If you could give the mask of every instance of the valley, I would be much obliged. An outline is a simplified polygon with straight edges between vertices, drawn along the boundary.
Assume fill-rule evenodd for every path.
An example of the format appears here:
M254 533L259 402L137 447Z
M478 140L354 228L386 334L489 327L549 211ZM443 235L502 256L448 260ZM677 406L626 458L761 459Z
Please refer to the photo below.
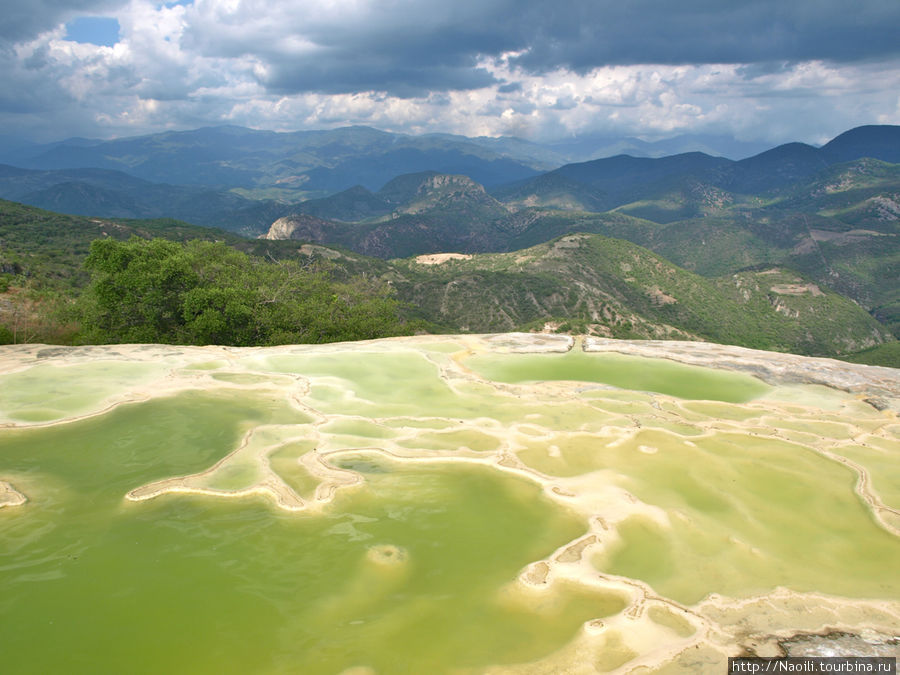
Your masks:
M55 216L5 202L0 262L12 287L27 279L36 287L50 279L70 295L86 287L90 277L80 266L92 238L133 236L217 240L269 263L282 259L327 266L334 280L368 277L390 285L408 331L451 332L500 332L514 330L554 330L622 338L693 339L820 356L864 355L871 362L895 365L900 312L900 176L897 126L852 129L820 148L794 143L737 161L696 152L664 157L613 156L540 172L554 156L522 144L489 145L479 139L412 137L399 140L361 128L294 136L224 128L70 148L57 147L22 163L44 168L6 169L0 176L0 193L23 199L43 194L37 201L91 217ZM330 165L332 190L360 177L337 167L380 165L382 174L427 165L430 170L395 175L373 191L374 178L333 192L299 190L286 202L285 152L302 150L316 173ZM157 184L148 166L200 161L193 184ZM282 186L279 199L253 199L250 184L210 169L241 165L260 190L268 179ZM129 167L111 160L126 148L148 159ZM531 167L529 177L506 172L500 159ZM444 255L441 264L419 264L420 256ZM168 216L151 220L121 219L124 214ZM463 154L473 176L449 172L464 167ZM90 161L105 168L65 168ZM75 189L75 203L62 194Z

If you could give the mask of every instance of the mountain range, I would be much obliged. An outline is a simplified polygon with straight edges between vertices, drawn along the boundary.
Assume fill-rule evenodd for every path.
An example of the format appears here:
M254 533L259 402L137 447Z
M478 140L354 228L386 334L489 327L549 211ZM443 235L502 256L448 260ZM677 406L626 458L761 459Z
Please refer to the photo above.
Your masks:
M565 166L534 178L488 191L465 176L448 177L431 172L398 177L373 194L360 186L325 198L296 205L295 214L275 221L266 236L343 246L368 255L391 258L445 251L465 253L516 251L572 232L594 232L644 246L686 269L707 276L719 276L774 265L787 267L855 301L900 334L900 166L889 161L900 158L900 127L853 129L820 149L794 143L736 162L695 152L661 159L616 157ZM843 161L863 152L870 156Z
M390 279L428 323L450 329L503 330L539 323L592 325L595 332L649 336L681 335L814 353L844 353L894 339L900 327L900 126L865 126L845 132L820 148L793 142L735 160L698 151L655 157L619 155L559 165L566 151L513 139L469 139L453 135L401 136L362 127L289 134L223 127L111 141L72 140L46 146L10 143L0 158L18 157L18 166L0 166L0 197L56 211L102 219L173 218L264 239L240 245L272 255L314 244L331 248L328 257ZM651 255L655 265L673 265L669 278L692 279L679 288L654 277L632 292L614 276ZM733 317L761 304L755 318L729 319L734 331L722 330L699 307L705 302L721 308L734 301ZM561 259L560 248L540 249L559 241L578 242L579 262ZM432 266L412 262L418 256L452 252L465 256ZM848 335L824 317L840 316L852 329ZM469 289L455 311L447 310L459 289ZM466 307L495 308L468 316ZM596 267L610 270L595 284ZM604 262L596 251L617 252ZM804 329L794 335L791 321Z
M497 184L531 176L564 162L556 152L512 138L502 145L449 135L410 136L385 132L366 127L347 127L334 130L281 133L230 126L222 126L103 141L72 139L48 145L0 149L0 160L24 168L47 170L94 168L122 171L151 182L254 191L258 194L269 189L276 195L296 201L311 195L320 195L360 184L375 190L396 175L425 170L465 174L484 184Z
M89 167L120 170L153 182L199 185L210 187L278 190L280 195L302 198L317 191L338 191L358 183L375 191L395 175L426 170L464 174L485 185L503 183L574 162L620 154L654 158L694 150L729 157L746 157L767 149L759 143L740 142L728 136L686 135L657 141L599 136L581 136L549 144L541 144L512 137L467 137L450 134L429 134L418 136L396 134L358 126L329 130L280 133L233 126L221 126L111 140L75 138L42 145L16 137L0 135L0 162L24 168L51 170Z
M467 176L512 209L537 206L598 212L621 208L633 215L664 223L704 214L705 202L732 203L804 179L836 163L869 157L893 163L900 161L900 127L870 125L845 132L821 148L793 142L737 161L696 151L661 157L615 156L559 166L564 155L546 147L516 139L472 139L448 135L404 136L362 127L290 133L263 132L236 127L218 127L107 141L76 139L43 146L0 142L0 159L13 163L0 167L0 197L71 214L135 218L171 217L246 233L263 233L276 218L295 212L351 222L385 214L388 207L366 193L377 193L398 176L426 171ZM350 192L328 202L317 201L345 191Z
M886 327L855 302L787 268L772 266L718 276L706 276L685 270L652 251L622 239L587 233L561 236L538 245L507 253L422 255L387 261L343 249L293 240L248 239L216 229L193 226L169 220L121 221L62 215L0 200L0 279L20 278L53 290L53 297L79 291L89 280L81 265L93 240L102 238L157 237L178 241L201 239L222 241L257 258L262 265L295 258L323 262L334 278L372 278L389 282L401 303L405 320L431 332L495 332L513 330L550 329L628 338L709 340L752 347L819 355L839 355L898 344ZM0 325L22 320L15 307L24 294L10 290L0 296Z

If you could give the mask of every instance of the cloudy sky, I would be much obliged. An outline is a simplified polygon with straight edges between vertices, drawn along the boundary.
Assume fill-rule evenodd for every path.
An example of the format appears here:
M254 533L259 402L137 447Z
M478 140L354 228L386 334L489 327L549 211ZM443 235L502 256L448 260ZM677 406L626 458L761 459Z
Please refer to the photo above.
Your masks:
M581 134L630 135L652 140L686 133L729 134L742 140L776 143L795 139L817 144L860 124L900 124L900 2L896 0L433 0L185 0L163 3L153 0L6 0L0 29L0 134L46 141L75 136L106 138L221 124L278 130L318 129L357 124L406 133L445 132L469 135L514 135L542 142Z

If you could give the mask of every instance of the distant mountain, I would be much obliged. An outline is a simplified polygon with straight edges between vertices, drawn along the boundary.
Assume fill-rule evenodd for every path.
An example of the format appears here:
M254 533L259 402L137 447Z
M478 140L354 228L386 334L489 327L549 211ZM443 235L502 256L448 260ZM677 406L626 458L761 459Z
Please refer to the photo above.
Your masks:
M714 277L779 266L852 299L900 336L900 169L889 160L900 156L900 127L872 126L848 131L821 148L791 142L737 161L696 151L655 158L621 155L565 165L489 189L471 175L476 169L490 176L535 169L501 154L514 152L529 154L529 162L548 157L541 148L513 139L467 139L448 135L402 136L364 127L286 134L222 127L105 142L82 139L42 147L44 160L97 156L97 160L163 174L170 168L178 177L252 175L252 186L228 190L150 182L121 171L92 168L32 170L0 165L0 196L100 218L173 217L251 234L338 246L385 260L435 252L496 253L518 250L575 232L596 233L644 246L697 274ZM433 169L395 174L399 167L432 162L467 163L469 174ZM311 190L314 186L337 185L350 178L361 178L339 190ZM330 195L298 201L327 191Z
M291 214L305 214L338 221L349 222L358 222L387 215L392 209L392 205L379 196L359 184L348 189L323 198L306 200L292 207Z
M659 158L638 158L624 155L563 166L553 172L568 178L592 186L603 186L613 192L619 192L630 190L637 179L645 183L654 182L672 175L697 174L712 170L731 163L730 160L714 157L698 152L683 154Z
M742 196L755 196L783 189L792 184L804 181L832 165L868 157L890 162L900 161L900 127L861 127L847 132L821 148L799 143L788 143L739 161L734 161L697 152L657 158L642 158L624 155L566 165L536 177L493 188L490 192L502 202L518 207L539 206L600 211L623 207L636 215L654 214L669 223L690 214L703 215L703 208L671 202L677 191L684 195L673 199L691 201L689 195L699 185L702 192L719 191L725 200L734 203L746 201ZM657 204L642 212L648 201ZM685 191L684 185L696 186Z
M568 163L621 154L643 157L655 157L699 150L715 156L744 157L762 149L758 144L741 143L727 136L691 135L649 142L634 138L583 136L552 144L542 144L511 137L468 137L450 134L428 134L417 136L394 134L360 126L333 129L282 133L231 126L220 126L109 140L74 138L41 145L12 136L0 136L0 162L37 169L99 168L122 171L153 182L260 190L268 188L283 191L281 196L295 201L311 195L345 190L358 183L374 191L396 175L428 170L467 175L485 186L515 181Z
M378 189L396 175L427 170L468 175L478 182L490 185L531 176L551 166L538 160L521 159L506 148L490 148L461 137L393 134L366 127L349 127L327 131L309 131L281 133L222 126L105 141L72 140L29 149L19 148L13 154L19 158L17 165L27 168L53 170L89 167L123 171L148 181L227 188L239 187L251 190L278 190L297 201L313 193L323 194L343 190L358 184L373 190Z
M514 208L525 208L538 206L563 210L601 212L613 208L619 202L602 187L583 183L558 171L552 171L530 179L494 188L491 192L494 197Z
M900 163L900 126L880 125L869 125L855 128L841 134L822 147L823 151L835 162L845 162L864 157L868 157L892 163Z
M321 199L309 200L295 206L292 212L345 222L374 220L426 212L439 212L444 216L485 220L507 215L508 209L488 194L483 186L464 175L449 175L431 171L400 175L387 183L375 194L360 185Z
M726 157L735 160L751 156L769 148L765 143L740 141L728 135L689 134L653 141L648 141L633 137L624 138L616 136L585 134L576 135L569 139L545 143L536 143L513 137L478 137L470 138L447 134L430 134L427 136L465 140L519 159L525 161L556 166L625 154L635 157L655 158L692 152L700 152L714 156Z
M483 186L464 175L447 175L429 171L421 173L399 176L386 184L378 193L381 198L395 207L395 212L413 214L433 210L454 211L463 215L486 217L498 217L509 213L504 206L487 194Z
M33 192L43 190L57 184L73 182L82 182L113 190L133 191L150 189L152 184L122 172L99 169L83 169L52 171L46 171L23 169L18 167L0 164L0 191L2 197L18 201L23 196Z
M356 156L340 162L333 166L321 166L305 171L306 180L302 184L303 189L330 192L343 189L349 184L359 184L371 189L378 189L396 175L426 171L435 171L440 173L466 175L478 182L488 186L537 175L538 171L517 161L501 157L479 157L458 148L424 150L410 147L394 149L366 156Z
M900 164L892 164L875 159L865 158L844 163L834 164L819 172L808 180L785 186L780 192L782 198L772 203L772 208L784 210L788 209L802 211L809 214L820 213L837 216L843 221L868 227L879 231L897 220L888 202L894 199L890 194L900 189ZM882 204L883 213L872 213L872 218L866 219L859 215L847 221L848 211L855 210L859 214L859 209L872 200L877 204Z
M671 155L698 152L714 156L726 157L735 160L751 156L766 150L768 146L759 142L745 142L726 135L687 134L656 141L646 141L635 137L620 138L604 136L578 135L569 140L551 143L548 147L570 162L582 161L625 154L636 157L656 158Z
M608 210L644 198L654 185L677 177L710 175L732 165L733 161L696 152L660 158L639 158L625 155L566 165L541 176L494 189L492 194L502 202L523 206L549 206L566 209L566 204L573 204L574 208L598 211Z
M824 169L832 163L820 149L801 143L788 143L731 164L710 177L711 182L717 186L735 192L750 194L764 192L804 179Z
M121 190L112 190L87 182L70 181L56 184L46 188L27 193L19 198L22 202L55 212L86 216L100 214L106 217L126 218L151 217L162 214L147 213L152 209L146 209L127 193Z
M87 168L98 168L121 171L149 181L173 184L219 186L253 186L254 172L236 164L247 154L272 152L273 148L272 132L255 132L252 136L235 127L217 127L185 132L172 132L106 141L86 141L77 138L54 144L18 164L26 168L53 170Z
M574 152L558 151L553 144L543 144L509 136L493 137L467 137L453 134L434 133L425 135L421 138L428 138L443 139L458 142L472 143L507 157L514 158L534 167L554 168L563 164L582 159L582 155L578 151ZM584 150L583 146L578 150Z
M367 255L389 258L442 250L491 250L504 241L503 227L510 216L510 211L486 193L484 187L464 176L424 172L396 177L375 194L358 187L309 204L300 204L293 214L282 218L273 223L265 237L272 240L289 239L344 246ZM366 209L370 217L355 223L340 222L339 215L346 215L360 208Z
M887 161L899 161L898 127L862 127L844 133L821 149L791 143L738 161L721 158L727 137L685 136L658 141L582 137L548 146L513 138L470 138L448 134L405 135L359 126L327 130L280 133L229 126L220 126L111 140L73 139L40 146L8 137L0 138L0 158L23 168L57 170L90 168L120 171L154 183L207 187L222 191L239 189L243 197L295 203L340 192L359 185L374 193L396 176L428 171L468 177L511 202L608 210L645 197L647 185L666 181L677 174L689 174L700 182L732 192L744 193L776 188L785 180L800 180L829 164L868 156ZM539 180L551 188L552 195L531 189L529 181L552 171L559 175ZM733 157L742 155L751 145L735 145L732 138ZM578 183L563 191L557 178ZM573 163L572 159L604 157Z
M691 218L702 218L720 215L745 200L741 196L723 189L692 175L675 176L659 181L636 193L637 199L614 209L615 211L662 224L666 224Z
M123 218L175 218L200 225L254 233L265 231L272 221L290 211L289 206L270 200L249 200L232 192L148 182L119 171L99 169L70 169L54 171L40 171L0 165L0 198L13 200L54 211L76 215Z
M0 163L17 164L42 151L42 147L40 144L15 136L4 134L0 134Z

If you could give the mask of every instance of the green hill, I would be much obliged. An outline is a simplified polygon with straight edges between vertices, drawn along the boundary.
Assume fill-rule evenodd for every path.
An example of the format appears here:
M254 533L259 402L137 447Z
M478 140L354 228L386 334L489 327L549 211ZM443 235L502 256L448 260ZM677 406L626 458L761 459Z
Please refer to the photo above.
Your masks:
M889 331L855 303L809 277L778 266L702 275L681 268L657 253L620 238L629 233L652 243L669 227L617 214L583 214L574 222L620 236L615 238L594 233L565 234L551 241L509 252L456 256L438 264L428 257L385 260L297 240L246 239L230 233L168 220L147 221L96 219L60 215L0 200L0 270L6 291L0 298L0 320L17 339L22 335L10 322L27 314L33 325L28 340L65 341L67 334L51 324L63 315L53 313L83 294L91 278L82 266L94 239L162 238L182 242L198 239L223 242L254 259L236 258L236 272L248 278L266 266L299 265L298 271L325 263L331 280L364 289L366 283L390 284L405 324L443 332L486 332L545 329L632 338L697 339L815 355L846 355L893 341ZM537 238L573 225L558 212L531 210L507 219L509 241ZM726 251L729 237L748 237L745 231L723 222L717 246ZM403 214L413 235L424 217ZM337 225L306 215L309 228ZM362 225L336 224L349 230ZM747 247L738 239L734 251Z
M496 332L550 325L574 331L621 337L702 339L759 348L822 355L847 354L892 340L889 331L850 300L786 270L775 268L709 279L679 268L653 252L625 241L594 234L574 234L521 251L452 259L440 264L423 264L414 259L393 262L400 275L393 283L401 298L416 308L415 315L445 329L455 328L473 332Z

